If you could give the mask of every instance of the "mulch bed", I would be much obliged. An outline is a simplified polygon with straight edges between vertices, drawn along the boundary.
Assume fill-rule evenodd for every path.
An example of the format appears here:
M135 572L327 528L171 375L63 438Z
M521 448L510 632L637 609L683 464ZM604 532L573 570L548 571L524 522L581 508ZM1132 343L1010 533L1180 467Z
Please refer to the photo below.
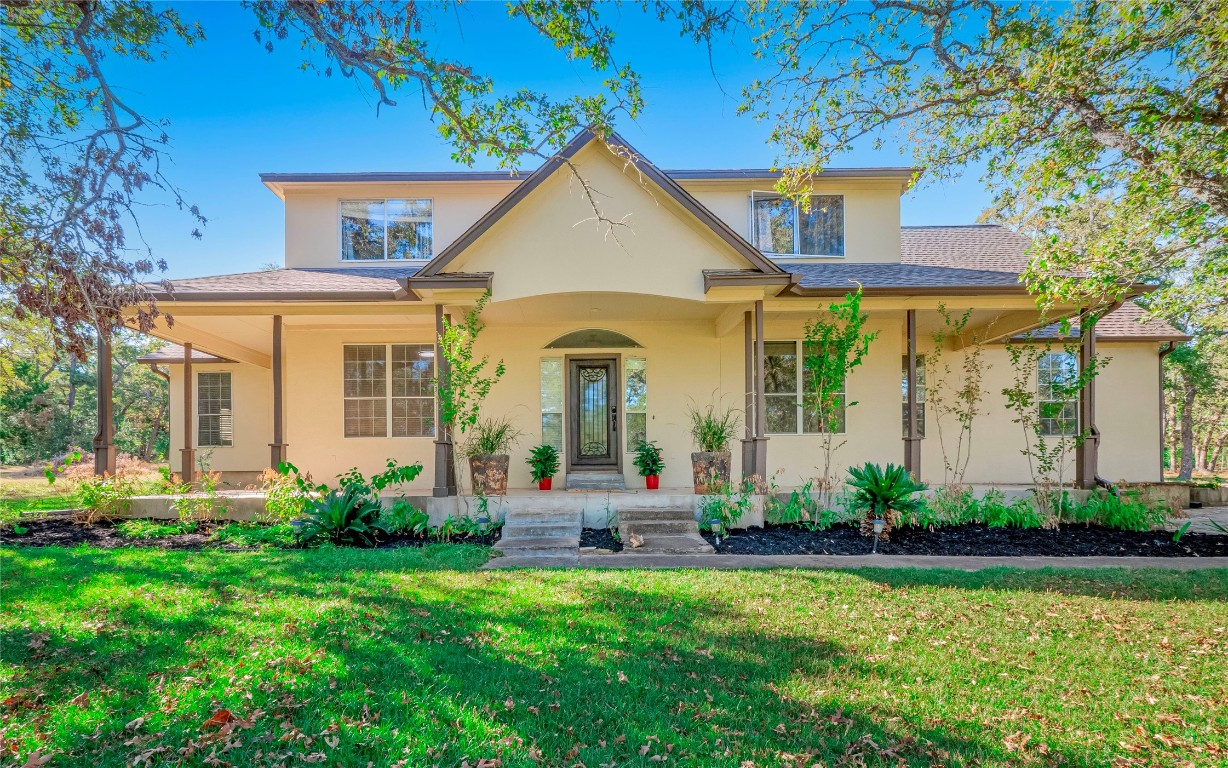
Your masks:
M610 529L594 529L586 528L581 531L580 544L581 548L593 547L599 549L607 550L615 552L619 552L623 550L623 546L621 540L615 539Z
M906 527L892 532L888 541L880 541L878 551L883 554L948 556L1173 557L1228 557L1228 535L1196 533L1187 533L1174 543L1172 531L1133 532L1078 525L1055 530L1043 529L990 528L979 525L965 525L929 530ZM870 554L872 539L861 535L856 526L839 525L825 531L809 531L799 527L769 524L738 531L721 540L715 551L722 554L779 555L856 555ZM712 543L712 535L703 534Z
M229 551L252 551L256 548L213 541L209 537L220 525L207 523L199 525L194 532L147 539L134 539L121 536L113 523L100 522L88 527L74 523L65 515L24 520L19 523L27 532L17 536L10 526L0 526L0 545L28 547L45 547L50 546L71 547L85 545L106 549L125 547L154 548L167 550L214 549ZM379 548L419 547L436 541L422 537L397 535L381 543ZM450 543L464 543L490 546L499 540L499 533L495 531L482 536L454 536Z

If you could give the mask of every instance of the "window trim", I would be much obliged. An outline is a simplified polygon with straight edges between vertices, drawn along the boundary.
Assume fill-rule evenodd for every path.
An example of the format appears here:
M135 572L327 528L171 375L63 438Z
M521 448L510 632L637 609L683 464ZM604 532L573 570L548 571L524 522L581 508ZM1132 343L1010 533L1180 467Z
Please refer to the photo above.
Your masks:
M425 264L432 260L435 254L434 205L434 197L408 197L380 198L349 197L336 199L337 246L337 263L348 265L381 264ZM431 224L431 254L423 258L415 259L388 259L387 214L387 204L388 200L406 200L427 201L430 205L431 210L429 223ZM360 202L366 203L379 202L384 203L384 259L368 259L364 260L344 258L344 233L342 221L342 204Z
M926 404L928 387L925 363L927 357L923 352L916 355L917 360L918 386L921 396L917 398L918 414L919 439L926 439ZM903 437L907 440L907 413L908 399L906 389L908 369L908 354L903 354L902 359L901 392L901 405L902 431Z
M1081 417L1080 398L1078 394L1071 400L1055 400L1043 398L1040 380L1040 366L1048 357L1067 357L1072 359L1076 376L1080 373L1079 367L1080 363L1078 355L1073 353L1047 351L1037 361L1036 382L1037 428L1041 437L1046 438L1064 439L1077 437L1081 431ZM1045 421L1056 421L1061 419L1046 418L1043 414L1043 406L1047 403L1075 404L1074 426L1073 431L1068 433L1047 431L1044 427Z
M195 448L206 448L212 450L234 448L236 442L234 433L235 419L234 394L234 374L231 368L224 369L194 370L192 385L193 389L194 415L192 428ZM200 376L207 374L218 374L223 373L229 377L230 412L231 424L231 440L229 445L222 444L208 445L201 440L200 427L202 416L212 416L216 414L201 414L202 400L200 396ZM219 438L221 433L219 425Z
M622 361L623 376L622 391L624 452L628 454L635 454L637 446L631 445L631 432L629 424L629 418L631 414L644 414L644 440L648 442L648 384L647 357L643 355L624 355ZM642 361L645 385L644 405L642 409L633 411L627 401L630 372L629 362L633 360Z
M791 253L779 253L771 251L759 251L773 260L783 259L798 260L838 260L847 259L847 196L842 193L817 193L811 190L810 197L821 196L841 198L841 206L842 218L841 224L845 250L844 255L818 254L805 254L798 251ZM765 190L751 190L747 205L748 221L748 238L754 247L758 248L756 241L754 206L756 194L782 199L788 197L777 192ZM794 244L796 249L800 249L800 217L795 215L794 228Z
M437 417L438 411L438 387L433 385L431 417L432 421L432 432L427 435L393 435L393 399L415 399L405 397L397 398L392 393L392 346L428 346L437 354L437 348L434 341L412 341L400 340L386 342L376 341L343 341L341 345L340 372L341 393L340 436L343 440L384 440L421 439L434 440L438 431ZM382 398L385 402L385 435L357 435L351 436L345 434L345 404L347 400L377 400L381 398L347 397L345 393L345 348L349 346L383 346L385 350L384 369L385 394ZM437 360L432 356L432 367L437 377Z
M797 398L795 403L797 423L796 432L774 432L767 429L768 424L764 424L765 434L773 436L803 436L848 435L847 411L848 403L848 377L845 375L841 394L843 401L843 431L828 433L816 431L806 431L805 427L804 380L805 372L804 339L767 339L764 344L781 343L794 343L797 362L795 378L795 391L791 393L761 393L765 400L770 395L779 396L792 394ZM765 369L767 355L765 351L764 360Z

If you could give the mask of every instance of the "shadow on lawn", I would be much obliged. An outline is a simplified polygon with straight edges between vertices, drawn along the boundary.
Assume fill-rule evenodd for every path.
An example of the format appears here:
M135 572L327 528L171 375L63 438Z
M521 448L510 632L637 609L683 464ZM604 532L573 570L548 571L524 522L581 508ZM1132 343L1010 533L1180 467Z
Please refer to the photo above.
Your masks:
M23 729L22 751L52 747L99 766L129 763L139 753L166 745L166 760L201 733L200 723L222 706L244 717L264 711L219 758L240 766L279 762L282 754L327 752L329 765L458 764L499 756L505 765L657 765L654 755L682 765L807 765L845 760L854 765L1010 762L1021 756L985 739L983 722L921 720L919 711L899 712L886 700L872 711L853 711L839 697L848 684L891 684L888 670L835 642L816 638L789 624L760 626L749 607L731 606L701 585L666 591L637 582L633 572L567 580L555 574L468 574L345 569L346 557L314 565L310 558L213 559L204 579L188 556L181 571L139 565L136 559L79 551L70 561L84 576L69 593L116 583L129 590L102 605L93 630L78 636L51 631L38 648L28 645L41 627L20 617L39 596L39 574L10 560L7 628L0 637L6 664L16 667L15 684L33 692L34 702L3 713L10 736L17 722L52 735L45 744ZM168 617L166 599L201 603L189 616ZM94 701L83 713L67 703L84 690ZM1084 762L1054 748L1046 759ZM323 738L330 725L337 725L335 749ZM135 731L159 735L126 745ZM123 725L138 716L147 720L135 730Z

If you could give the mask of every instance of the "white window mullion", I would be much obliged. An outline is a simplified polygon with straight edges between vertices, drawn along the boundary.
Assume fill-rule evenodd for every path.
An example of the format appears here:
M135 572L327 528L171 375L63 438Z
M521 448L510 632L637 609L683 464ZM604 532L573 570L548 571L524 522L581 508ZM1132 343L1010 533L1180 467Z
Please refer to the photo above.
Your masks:
M392 426L393 422L392 393L392 372L393 364L391 350L391 345L384 345L385 351L385 394L386 428L385 435L389 437L393 436ZM387 229L385 224L385 248L387 241Z
M803 343L800 341L795 341L795 347L798 363L796 373L796 380L795 389L797 393L797 415L796 434L805 434L804 422L805 414L803 385L804 381L805 360L803 356Z

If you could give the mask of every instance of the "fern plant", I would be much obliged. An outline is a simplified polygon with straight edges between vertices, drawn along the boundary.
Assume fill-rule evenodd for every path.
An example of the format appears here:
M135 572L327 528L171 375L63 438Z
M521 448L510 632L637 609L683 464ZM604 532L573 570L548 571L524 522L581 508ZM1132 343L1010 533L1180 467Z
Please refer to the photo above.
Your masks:
M924 507L924 500L914 494L926 489L925 485L915 481L904 467L890 464L885 467L867 462L862 468L850 468L847 484L852 492L848 501L856 511L862 513L861 534L869 535L873 534L873 522L877 519L886 522L880 537L886 539L890 531L899 524L905 515L914 516Z

